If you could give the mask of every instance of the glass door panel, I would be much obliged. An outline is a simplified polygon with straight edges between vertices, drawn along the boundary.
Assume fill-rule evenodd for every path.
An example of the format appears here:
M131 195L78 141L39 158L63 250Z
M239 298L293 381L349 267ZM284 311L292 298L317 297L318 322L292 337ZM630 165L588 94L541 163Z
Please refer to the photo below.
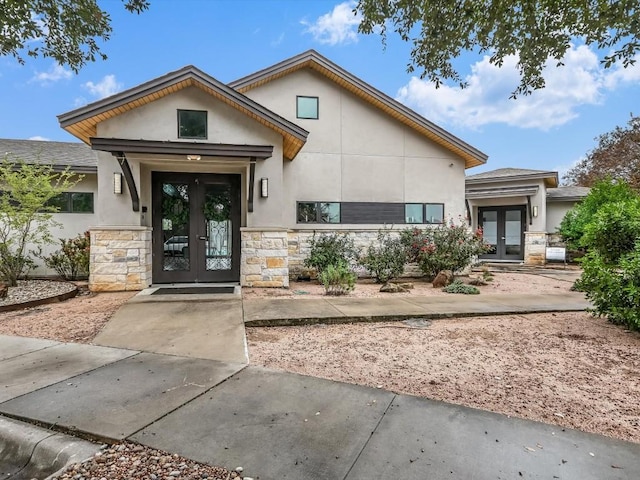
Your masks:
M505 256L520 256L522 253L522 243L521 239L522 235L522 212L520 208L516 210L505 210Z
M231 186L227 184L206 184L204 188L204 196L203 213L205 225L205 270L209 271L228 270L232 269L233 239L233 233L231 212L232 206Z
M162 271L190 271L190 248L189 244L190 214L190 206L189 187L188 183L165 182L161 183L161 218L160 222L162 230L163 248Z
M497 253L498 239L498 212L495 210L485 210L481 212L481 226L483 230L483 239L490 247L490 248L486 255L494 255Z

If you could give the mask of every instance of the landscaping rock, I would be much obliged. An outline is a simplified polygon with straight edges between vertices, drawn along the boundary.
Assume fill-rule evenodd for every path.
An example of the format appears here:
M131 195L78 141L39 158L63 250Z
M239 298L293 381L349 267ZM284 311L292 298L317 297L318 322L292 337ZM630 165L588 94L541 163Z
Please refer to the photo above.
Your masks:
M483 277L481 276L474 275L470 275L469 278L468 284L471 285L478 286L482 286L487 285L487 283Z
M434 288L441 288L446 286L452 283L454 277L452 270L444 270L439 272L435 279L434 279L432 284Z
M400 284L399 284L388 282L389 283L385 283L380 289L380 292L391 293L401 293L406 292L409 290L405 288Z
M414 284L410 282L391 282L405 289L406 290L410 290L414 289Z
M0 299L3 299L7 297L8 293L8 285L4 284L5 283L0 283Z

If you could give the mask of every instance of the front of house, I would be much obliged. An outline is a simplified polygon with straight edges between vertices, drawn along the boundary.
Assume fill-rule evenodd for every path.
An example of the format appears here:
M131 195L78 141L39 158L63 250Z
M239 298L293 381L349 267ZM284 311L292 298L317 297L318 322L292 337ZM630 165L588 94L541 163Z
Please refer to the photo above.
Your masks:
M97 201L91 235L90 287L95 291L136 290L163 283L239 282L243 286L285 287L301 268L312 234L322 231L349 231L362 246L371 241L380 227L435 224L465 216L465 169L486 162L485 155L311 50L227 85L190 66L58 117L62 127L97 152Z

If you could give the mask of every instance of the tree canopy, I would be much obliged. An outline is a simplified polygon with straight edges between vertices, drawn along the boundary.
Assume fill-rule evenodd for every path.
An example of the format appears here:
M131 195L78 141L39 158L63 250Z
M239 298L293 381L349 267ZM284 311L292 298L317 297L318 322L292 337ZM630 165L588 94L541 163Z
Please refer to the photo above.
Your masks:
M627 126L623 127L618 126L612 131L597 137L598 144L596 148L591 151L574 167L568 171L563 180L570 185L591 186L606 178L610 178L628 183L631 188L640 191L640 117L631 116Z
M633 63L635 54L640 50L640 26L637 0L597 1L571 0L466 0L450 1L428 0L358 0L355 10L363 16L358 30L365 34L380 33L385 43L389 29L396 32L403 40L413 44L408 70L422 69L421 78L426 78L438 85L449 79L464 87L465 83L453 64L453 60L466 50L489 54L491 64L501 66L507 56L517 54L521 82L512 95L527 94L544 86L543 69L548 59L554 60L559 67L564 55L571 46L571 42L577 40L608 51L602 60L606 68L620 61L625 68Z
M106 55L101 52L98 40L107 41L112 31L110 15L100 8L96 0L0 0L0 56L13 56L20 64L25 64L25 57L52 57L59 65L68 65L76 74L87 62L93 62L98 57L106 59ZM149 2L145 0L122 0L126 9L130 12L139 14L148 8Z

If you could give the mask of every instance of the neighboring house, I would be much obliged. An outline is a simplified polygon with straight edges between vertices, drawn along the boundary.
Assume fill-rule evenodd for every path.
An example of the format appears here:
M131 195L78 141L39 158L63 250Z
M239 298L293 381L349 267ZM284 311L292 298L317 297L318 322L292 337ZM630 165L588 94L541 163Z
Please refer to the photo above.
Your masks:
M22 161L28 164L52 164L54 171L61 171L67 168L83 177L69 192L65 192L56 200L56 204L60 209L59 213L53 214L53 219L61 226L52 228L51 233L55 239L60 238L69 239L87 231L95 222L95 209L97 205L97 154L87 145L80 143L0 139L0 160L6 158L10 161ZM40 258L34 258L38 267L30 274L39 275L56 275L55 271L46 267ZM59 242L42 248L42 255L49 255L60 247Z
M589 189L585 187L558 187L558 172L513 168L504 168L468 176L466 180L466 193L467 213L472 228L482 228L484 238L492 247L491 251L481 258L493 261L523 261L527 264L544 264L546 260L546 247L557 242L555 235L562 219L568 210L588 194Z
M311 50L226 85L191 65L58 117L62 127L97 152L97 194L99 198L91 230L91 265L90 286L92 290L138 290L157 283L202 282L239 282L244 286L285 287L301 268L313 232L349 231L361 245L370 241L380 227L435 224L465 216L465 169L486 163L486 155Z

